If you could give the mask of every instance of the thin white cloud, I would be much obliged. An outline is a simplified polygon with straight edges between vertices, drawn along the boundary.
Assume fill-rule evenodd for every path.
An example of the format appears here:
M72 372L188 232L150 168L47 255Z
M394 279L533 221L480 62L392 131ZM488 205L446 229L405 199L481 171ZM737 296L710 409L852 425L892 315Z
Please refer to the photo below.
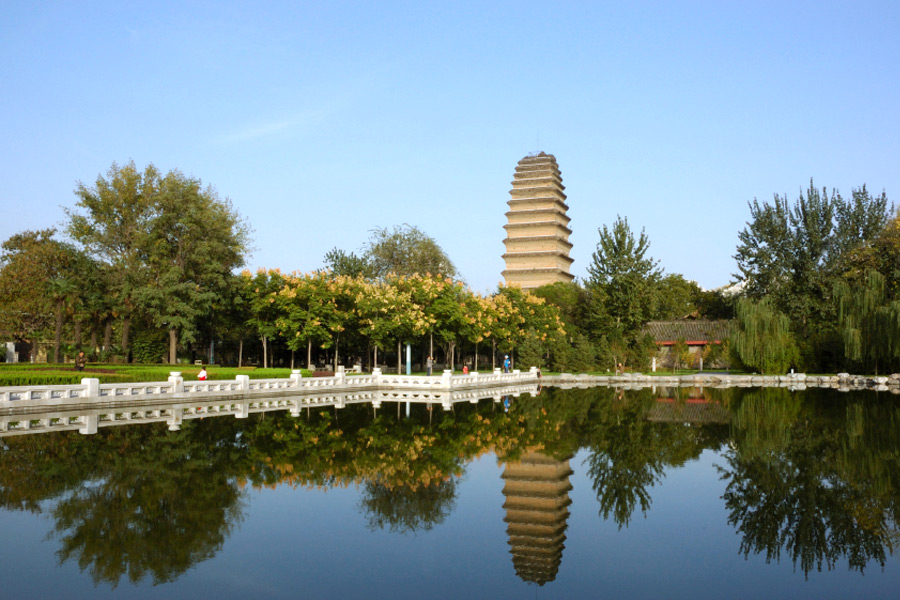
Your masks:
M253 124L232 132L220 135L215 138L216 143L233 144L251 141L286 133L321 122L327 115L329 111L322 109L306 111L285 119L275 120Z

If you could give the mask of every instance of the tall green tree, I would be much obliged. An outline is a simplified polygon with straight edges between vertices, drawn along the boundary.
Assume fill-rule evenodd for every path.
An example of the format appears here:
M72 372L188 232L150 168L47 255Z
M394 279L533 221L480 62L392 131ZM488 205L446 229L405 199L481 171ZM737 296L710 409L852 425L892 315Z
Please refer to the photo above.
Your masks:
M47 229L38 231L24 231L3 242L0 253L0 332L15 339L32 341L52 326L54 334L54 362L59 362L63 328L70 307L75 301L80 291L79 252L73 246L55 239L55 229Z
M105 177L99 176L92 187L78 182L76 209L68 211L70 235L107 266L111 291L122 319L122 350L127 356L132 318L146 318L157 327L165 326L169 332L169 360L174 362L178 338L187 343L196 338L200 319L208 316L216 303L221 302L232 270L242 265L250 231L227 199L221 200L211 186L203 189L201 181L172 170L164 176L151 164L141 172L131 162L121 167L114 162Z
M374 277L374 268L367 256L358 256L352 252L348 253L338 248L334 248L327 252L324 259L326 269L336 276L346 276L355 277L360 276L368 279Z
M454 279L458 273L452 262L435 240L416 227L405 224L392 228L376 228L365 247L364 254L375 277L384 277L390 273L409 276L417 273L422 274L440 275Z
M269 342L278 332L277 320L283 315L276 302L276 297L284 285L284 277L278 269L259 269L254 276L248 271L243 271L241 275L242 282L240 291L243 305L246 306L246 322L256 333L260 340L263 352L263 368L267 368L269 364Z
M850 252L849 257L844 266L844 276L849 282L858 281L863 278L866 271L870 269L876 270L881 273L885 280L885 292L890 299L900 299L900 210L898 210L881 231L874 238L871 243L862 245Z
M189 178L173 170L162 179L153 201L155 212L146 239L146 254L147 278L145 284L134 291L135 301L157 327L165 327L169 334L169 363L177 363L177 345L195 341L204 321L209 324L215 307L224 304L232 271L242 265L249 236L248 229L227 199L221 200L213 187L203 188L200 179Z
M656 312L658 303L658 287L662 274L657 261L648 256L650 242L644 231L636 238L626 219L618 216L611 229L605 225L598 230L600 238L588 269L589 277L586 286L601 289L609 321L605 330L617 329L627 337L633 336L645 322L651 319Z
M121 347L123 354L128 352L131 321L138 311L135 295L148 281L148 240L158 208L155 201L162 180L159 171L151 164L140 172L132 161L123 166L113 163L105 177L99 175L92 187L78 181L75 192L77 199L75 209L66 211L69 218L67 231L71 237L83 245L87 252L108 266L110 277L110 291L115 300L117 313L121 316Z
M660 278L657 294L658 300L653 320L667 320L682 319L688 316L699 316L699 308L694 300L703 293L700 287L695 281L689 281L679 274L666 274Z
M817 189L811 179L809 188L791 206L786 196L775 195L772 204L761 204L755 199L749 204L751 219L739 234L740 241L735 256L739 272L734 276L745 282L744 292L752 299L770 298L776 308L790 316L799 331L804 332L828 320L831 313L831 289L850 251L863 245L884 228L888 218L886 194L873 198L864 187L854 191L850 200L845 201L836 190Z

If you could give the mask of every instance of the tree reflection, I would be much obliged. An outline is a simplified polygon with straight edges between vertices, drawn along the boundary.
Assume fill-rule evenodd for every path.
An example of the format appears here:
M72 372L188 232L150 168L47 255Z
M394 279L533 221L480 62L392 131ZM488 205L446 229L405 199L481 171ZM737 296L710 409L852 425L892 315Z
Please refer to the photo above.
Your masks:
M155 424L105 428L92 437L62 432L0 439L0 506L13 510L47 511L54 518L59 560L75 562L97 582L115 586L123 580L170 582L194 565L215 555L242 518L244 483L258 487L295 486L324 489L358 484L361 491L359 506L370 528L399 533L426 531L440 526L455 509L458 483L470 460L490 452L509 465L537 453L562 463L584 447L589 451L585 462L602 517L626 528L637 511L645 513L651 509L653 487L661 483L667 470L697 458L703 450L728 445L720 471L726 482L725 502L731 524L741 535L741 552L778 560L784 552L803 572L832 567L845 556L853 569L863 570L870 560L882 565L897 546L900 509L900 409L892 397L792 393L782 389L732 390L726 393L671 391L663 398L649 390L584 389L564 390L549 388L539 396L515 398L508 413L492 402L458 404L447 412L413 404L409 419L393 409L374 412L369 404L313 409L297 417L274 412L241 420L225 418L186 422L178 433ZM701 418L716 413L719 420Z
M386 529L393 533L405 533L431 530L434 526L442 523L451 513L455 506L456 492L456 481L453 477L445 480L424 485L388 485L378 480L365 482L362 491L360 506L366 517L367 527L371 530Z
M69 455L67 463L56 462L60 470L70 469L82 477L77 485L66 486L50 510L55 522L54 533L61 543L57 555L60 562L75 561L83 571L88 571L95 584L106 583L115 588L124 576L135 583L150 577L155 585L173 580L199 561L210 558L219 550L242 515L242 493L232 472L236 452L234 431L224 419L199 425L186 423L182 432L173 434L157 427L143 426L105 430L89 439L94 451L79 455ZM87 443L82 435L64 436L74 448Z
M862 572L871 560L884 567L887 553L895 549L898 518L897 468L896 437L900 413L893 403L855 401L806 403L785 390L773 389L748 392L736 405L735 446L725 454L727 466L719 469L727 483L724 498L731 523L742 536L740 551L746 556L764 553L767 561L779 560L784 550L807 577L811 570L833 569L838 561L846 557L851 568Z
M716 447L723 428L686 426L683 422L663 423L649 421L647 417L658 397L650 390L639 390L626 395L617 392L605 394L598 399L594 406L588 443L591 452L586 461L590 478L600 506L600 515L605 519L612 517L619 527L627 527L636 509L646 514L651 504L650 489L661 481L667 468L682 465L688 460L696 458L707 447Z

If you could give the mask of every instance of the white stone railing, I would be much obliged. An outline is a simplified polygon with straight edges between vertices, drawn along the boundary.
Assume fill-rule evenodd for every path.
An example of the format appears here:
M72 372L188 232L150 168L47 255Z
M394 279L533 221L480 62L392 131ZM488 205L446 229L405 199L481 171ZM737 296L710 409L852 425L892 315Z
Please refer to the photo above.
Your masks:
M840 373L836 375L819 376L796 373L777 375L708 373L654 376L638 373L629 373L618 375L594 375L561 373L560 375L548 376L543 379L545 385L564 388L610 387L625 388L682 387L742 388L771 387L780 387L798 390L810 388L829 388L841 391L862 390L888 391L894 394L900 394L900 374L893 374L889 376L863 376Z
M389 388L393 389L444 390L534 382L538 380L537 370L533 368L527 372L502 373L496 368L493 373L472 373L464 375L455 375L449 370L438 376L406 375L384 375L376 368L372 374L348 377L340 367L333 377L302 378L299 370L294 370L289 378L251 379L246 375L237 375L234 380L185 381L180 372L171 372L168 381L100 384L97 378L85 378L78 384L35 386L0 387L0 408L24 401L34 404L64 404L87 399L98 399L109 401L120 399L149 399L167 396L171 398L187 396L201 398L230 395L260 394L283 391L317 392L326 390L371 389Z
M340 409L352 404L369 403L377 410L386 402L429 404L451 410L453 404L460 402L477 403L480 399L490 398L499 403L503 397L538 393L539 387L536 382L483 388L448 390L437 388L375 389L320 389L311 392L303 390L296 393L267 395L218 396L202 393L190 393L179 396L164 394L151 398L122 394L104 397L107 401L99 403L89 402L70 403L65 405L29 404L20 411L10 414L0 413L0 437L35 434L57 431L76 430L83 434L95 434L99 428L140 423L165 423L171 431L178 431L185 420L221 416L246 418L255 413L274 411L288 411L292 417L298 417L303 409L330 406Z

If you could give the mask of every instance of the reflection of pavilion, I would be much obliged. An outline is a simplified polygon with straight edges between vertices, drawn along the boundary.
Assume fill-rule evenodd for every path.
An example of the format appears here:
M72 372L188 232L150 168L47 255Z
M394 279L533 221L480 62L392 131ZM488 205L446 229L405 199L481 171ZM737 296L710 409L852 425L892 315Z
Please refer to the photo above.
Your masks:
M541 585L555 579L561 561L569 512L567 508L571 502L567 493L572 487L568 479L572 473L567 460L561 461L537 452L525 454L518 462L508 462L503 473L507 530L515 570L521 579Z

